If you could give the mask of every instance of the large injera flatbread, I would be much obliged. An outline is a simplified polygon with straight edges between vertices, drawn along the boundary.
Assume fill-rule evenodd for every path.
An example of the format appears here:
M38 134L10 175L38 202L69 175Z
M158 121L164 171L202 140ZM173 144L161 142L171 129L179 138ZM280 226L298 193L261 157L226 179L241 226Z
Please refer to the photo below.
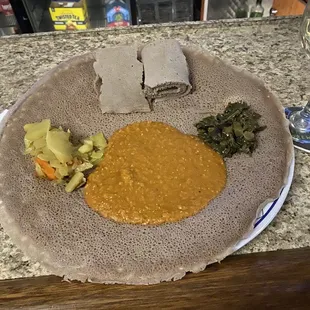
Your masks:
M287 124L280 104L259 80L208 55L184 49L190 70L193 93L184 97L157 103L153 112L147 114L137 113L126 115L102 115L97 97L93 89L95 74L93 68L94 56L90 54L74 58L61 64L33 86L29 91L12 109L5 125L0 144L0 222L12 239L28 256L41 263L53 273L71 279L109 283L148 284L182 278L188 271L199 272L209 264L221 260L232 252L234 245L251 231L257 214L266 204L278 196L281 189L286 183L293 150ZM227 185L223 192L204 209L196 215L175 223L156 226L145 226L116 223L95 213L84 202L82 189L68 195L61 186L54 186L49 182L34 178L34 166L30 159L23 155L23 127L25 123L40 121L51 117L52 124L69 128L77 139L102 131L108 137L116 130L130 123L144 120L163 121L189 134L196 134L194 124L209 113L223 112L226 103L240 99L247 101L257 113L262 114L261 124L269 127L259 134L259 147L252 156L238 155L226 160L228 175Z

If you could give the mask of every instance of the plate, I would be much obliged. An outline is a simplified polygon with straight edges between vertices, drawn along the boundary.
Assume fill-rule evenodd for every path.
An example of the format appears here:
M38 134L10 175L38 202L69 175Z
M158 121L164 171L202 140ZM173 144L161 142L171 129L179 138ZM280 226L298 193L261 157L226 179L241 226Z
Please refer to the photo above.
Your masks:
M0 126L5 128L1 134L0 191L1 195L0 206L1 223L13 242L31 258L39 262L52 273L70 280L89 281L108 284L115 283L123 284L146 285L183 278L187 272L200 272L213 263L219 262L252 239L269 224L285 200L283 187L288 190L291 182L288 178L293 159L293 143L281 104L260 80L248 73L206 53L184 47L194 91L187 97L157 102L151 114L136 113L108 115L101 112L94 86L95 74L93 68L94 54L80 55L65 61L50 71L29 89L6 114ZM52 186L47 182L40 182L33 174L33 165L25 159L22 151L24 131L21 125L49 118L54 125L70 129L74 134L76 140L100 131L108 138L118 129L135 122L146 121L162 121L187 134L197 134L194 126L204 115L221 113L226 104L240 100L249 102L253 109L262 116L261 125L267 125L267 129L261 133L259 138L260 148L250 157L244 154L225 160L229 184L210 204L195 215L177 222L151 226L122 224L101 216L92 210L85 202L82 191L76 191L69 195L60 187ZM41 194L33 196L33 191Z
M284 203L287 196L293 180L295 161L294 156L291 163L289 172L288 181L285 187L281 191L279 198L268 204L264 207L255 220L253 230L247 238L240 240L234 248L234 252L238 250L247 244L260 234L272 221L280 210Z
M235 246L233 250L236 251L238 250L247 244L260 234L272 221L280 210L284 203L287 196L292 183L294 172L295 159L294 156L291 163L289 172L288 181L285 187L281 191L280 195L277 199L270 203L265 206L259 214L254 222L254 226L252 231L247 238L240 240ZM9 109L5 109L0 115L0 122L3 120Z

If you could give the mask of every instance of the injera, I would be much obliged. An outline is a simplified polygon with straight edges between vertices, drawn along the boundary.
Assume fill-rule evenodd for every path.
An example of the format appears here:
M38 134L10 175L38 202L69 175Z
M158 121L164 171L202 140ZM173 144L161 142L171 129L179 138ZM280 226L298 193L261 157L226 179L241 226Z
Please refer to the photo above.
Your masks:
M288 171L293 155L293 148L281 105L260 81L245 72L232 67L217 58L184 48L189 66L194 92L188 96L158 103L153 112L145 114L139 113L124 115L102 115L93 88L95 73L92 66L94 59L92 54L77 57L61 64L46 75L29 90L11 109L4 125L0 146L0 195L1 199L0 222L13 241L32 259L38 261L55 274L70 279L109 283L148 284L182 278L187 271L198 272L204 269L206 265L220 260L232 253L234 245L252 231L256 215L266 204L278 196L281 189L287 182ZM34 167L30 158L23 155L23 124L50 118L53 125L70 128L76 138L85 137L102 130L108 137L117 129L129 123L144 120L163 121L187 133L196 134L194 124L204 116L203 112L211 113L222 112L228 102L239 99L247 101L257 113L262 114L261 124L269 126L259 136L259 146L252 156L238 155L226 160L228 175L227 185L223 192L202 211L196 215L179 222L157 226L143 226L117 223L106 219L95 213L84 203L82 190L67 194L61 186L54 186L49 182L34 178Z
M181 47L178 41L171 39L167 39L165 40L152 42L143 47L141 51L141 61L143 62L144 70L144 91L147 98L154 99L176 98L187 95L191 91L192 87L189 81L189 72L187 63Z
M137 58L137 49L133 46L121 46L119 47L98 49L95 54L96 61L94 62L93 66L97 76L95 80L95 90L97 92L98 82L101 81L99 96L99 105L103 113L119 113L142 112L150 112L151 110L142 90L143 74L143 65Z

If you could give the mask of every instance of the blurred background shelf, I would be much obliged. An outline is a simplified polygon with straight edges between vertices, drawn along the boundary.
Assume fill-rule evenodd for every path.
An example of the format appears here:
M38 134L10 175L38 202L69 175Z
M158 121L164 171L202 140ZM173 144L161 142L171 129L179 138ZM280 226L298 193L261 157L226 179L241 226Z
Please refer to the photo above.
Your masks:
M14 34L16 30L17 26L17 22L11 5L10 4L8 0L0 0L0 36L3 35L7 35Z
M90 27L92 28L96 28L105 27L107 23L105 5L105 1L92 0L88 0L87 3L88 10L90 22Z
M85 0L87 5L89 28L99 28L107 26L107 5L109 2L109 7L123 3L128 9L131 16L129 24L138 25L158 23L177 22L201 20L211 20L241 17L249 17L251 8L255 5L257 0L117 0ZM50 31L54 31L54 25L49 10L52 0L0 0L0 36L15 33L45 32ZM262 0L262 6L264 10L263 16L269 16L272 8L273 15L283 16L284 15L297 15L302 14L306 1L304 0ZM13 16L7 16L1 10L1 3L11 4L13 9Z
M2 14L0 14L0 28L13 27L14 27L18 24L17 23L16 19L14 15L10 16L6 16Z
M138 24L144 24L161 23L174 22L189 21L194 20L194 0L174 0L170 1L164 0L158 0L154 1L150 0L137 0Z

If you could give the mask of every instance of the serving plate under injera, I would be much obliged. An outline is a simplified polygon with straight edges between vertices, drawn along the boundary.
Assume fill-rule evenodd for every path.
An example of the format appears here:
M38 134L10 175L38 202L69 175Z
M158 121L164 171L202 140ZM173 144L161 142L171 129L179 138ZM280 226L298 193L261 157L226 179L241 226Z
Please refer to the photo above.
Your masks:
M27 255L43 264L53 273L71 279L109 283L150 284L183 277L187 271L197 272L204 269L206 265L221 260L232 252L239 241L250 234L257 216L266 205L276 199L288 181L289 170L293 156L293 148L287 122L280 103L264 86L262 82L243 71L237 69L212 56L188 49L183 49L188 61L194 92L186 97L157 103L153 112L144 114L135 113L127 115L101 115L93 85L95 74L92 68L94 59L92 54L75 57L53 69L32 87L10 110L4 124L0 144L0 222L12 239ZM229 101L244 100L262 115L261 123L269 127L259 135L259 146L252 156L238 155L226 161L228 175L226 189L204 209L196 215L175 223L156 226L121 224L104 218L93 211L85 204L81 190L68 195L63 188L35 178L31 161L23 155L23 124L50 118L53 125L60 125L71 130L76 140L102 130L108 137L117 129L135 121L148 120L163 121L186 133L195 134L194 124L206 114L222 112Z

